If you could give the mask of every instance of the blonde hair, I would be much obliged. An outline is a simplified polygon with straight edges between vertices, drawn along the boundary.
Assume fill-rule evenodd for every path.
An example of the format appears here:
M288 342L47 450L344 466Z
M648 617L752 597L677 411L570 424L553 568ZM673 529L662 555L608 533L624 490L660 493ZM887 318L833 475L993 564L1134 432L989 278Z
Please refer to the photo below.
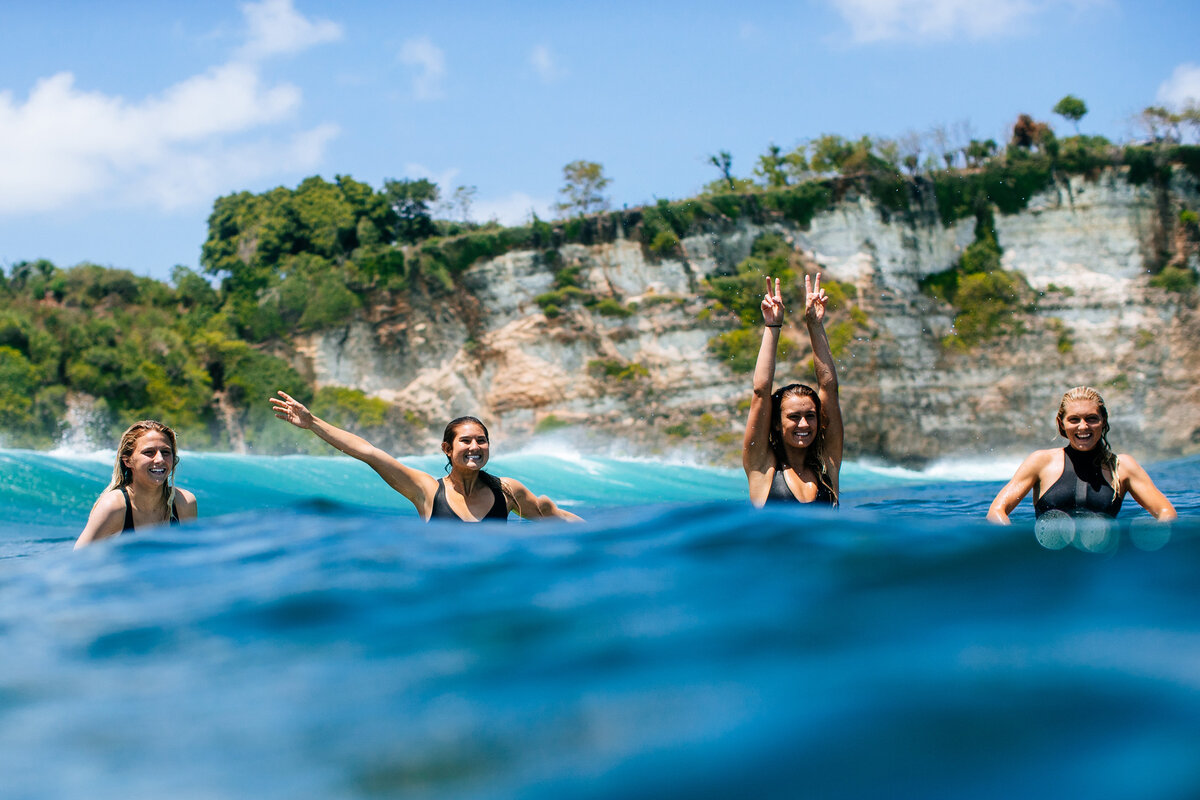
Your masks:
M175 497L175 488L173 484L174 470L179 461L176 443L176 436L173 430L164 424L154 420L142 420L131 425L122 435L119 441L112 479L104 492L124 488L132 482L132 473L125 463L125 459L131 457L136 448L137 441L143 435L150 432L157 432L166 437L171 447L172 459L167 476L162 488L162 497L163 507L169 516Z
M1102 466L1107 466L1110 470L1112 477L1110 482L1114 492L1120 496L1119 461L1108 442L1107 437L1110 427L1107 409L1102 396L1094 388L1087 386L1078 386L1068 390L1063 396L1056 417L1056 424L1059 434L1065 438L1067 435L1063 426L1063 420L1066 415L1066 407L1069 402L1080 401L1090 401L1096 403L1103 423L1101 439L1099 445L1100 449L1099 460Z

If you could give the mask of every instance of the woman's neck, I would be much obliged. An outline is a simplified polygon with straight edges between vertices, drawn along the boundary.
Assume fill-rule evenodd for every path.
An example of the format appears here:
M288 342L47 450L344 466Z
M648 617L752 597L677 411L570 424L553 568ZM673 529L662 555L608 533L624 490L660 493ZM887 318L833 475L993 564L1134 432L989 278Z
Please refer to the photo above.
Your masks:
M469 497L479 484L482 471L461 471L457 469L452 469L446 480L453 485L453 487L463 495Z
M784 462L782 466L791 466L793 470L798 471L803 468L808 449L804 447L797 447L785 444L783 450Z
M161 506L165 508L164 487L157 485L139 487L134 481L124 487L133 505L144 511Z

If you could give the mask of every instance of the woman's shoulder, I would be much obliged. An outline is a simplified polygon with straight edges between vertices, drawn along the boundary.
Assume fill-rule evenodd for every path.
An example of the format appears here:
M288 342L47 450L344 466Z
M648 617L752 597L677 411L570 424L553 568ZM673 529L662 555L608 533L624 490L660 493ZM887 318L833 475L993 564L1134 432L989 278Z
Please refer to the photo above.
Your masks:
M126 506L126 499L120 488L111 488L104 491L97 499L94 508L101 511L108 512L119 510L123 511Z
M189 510L194 512L197 505L197 501L195 496L192 492L177 486L175 488L175 501L178 507L182 510Z

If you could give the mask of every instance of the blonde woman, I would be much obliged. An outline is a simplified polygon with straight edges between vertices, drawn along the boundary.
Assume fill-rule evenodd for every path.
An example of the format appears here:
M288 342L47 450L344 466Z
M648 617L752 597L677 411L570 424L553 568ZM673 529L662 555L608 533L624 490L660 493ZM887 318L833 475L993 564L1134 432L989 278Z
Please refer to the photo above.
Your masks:
M1142 468L1130 455L1113 453L1107 440L1109 429L1108 413L1101 395L1092 387L1080 386L1067 391L1061 400L1056 419L1059 434L1067 440L1067 446L1061 449L1037 450L1024 460L1014 476L992 502L987 517L992 523L1011 524L1009 516L1029 491L1033 489L1035 515L1039 518L1052 510L1074 517L1084 513L1115 519L1127 493L1159 521L1170 521L1178 517L1174 508Z
M133 530L166 523L172 525L197 517L197 501L192 493L173 485L173 474L178 461L175 433L164 424L151 420L143 420L129 427L120 439L111 482L94 504L84 529L74 545L78 549L98 540Z

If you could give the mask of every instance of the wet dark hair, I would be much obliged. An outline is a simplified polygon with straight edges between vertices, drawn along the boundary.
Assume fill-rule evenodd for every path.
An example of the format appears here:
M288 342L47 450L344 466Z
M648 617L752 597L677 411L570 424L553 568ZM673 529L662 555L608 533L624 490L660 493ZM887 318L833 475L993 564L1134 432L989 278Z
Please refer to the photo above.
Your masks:
M816 476L820 484L826 487L837 506L838 494L834 489L828 470L824 449L826 423L822 413L822 406L818 393L809 386L797 383L793 383L776 390L771 396L770 423L768 438L768 444L775 458L776 469L789 465L785 448L782 441L782 402L786 397L797 396L810 398L814 405L818 422L817 431L812 444L805 450L803 466L809 467ZM792 464L793 470L798 467Z
M479 426L490 443L490 435L486 426L481 420L472 416L461 416L450 421L445 428L442 441L444 448L451 448L458 429L467 424L475 424ZM482 482L495 492L500 494L515 504L515 500L510 492L506 490L501 479L484 470L480 472L479 477ZM450 472L452 465L449 454L446 452L447 462L445 468L446 474Z

